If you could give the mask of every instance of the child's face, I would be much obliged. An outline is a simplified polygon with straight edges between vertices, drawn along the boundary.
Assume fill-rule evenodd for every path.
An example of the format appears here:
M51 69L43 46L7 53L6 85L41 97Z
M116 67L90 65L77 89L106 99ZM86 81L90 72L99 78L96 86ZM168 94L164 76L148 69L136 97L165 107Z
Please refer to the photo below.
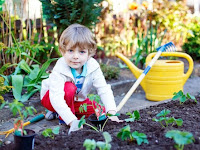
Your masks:
M66 51L63 55L63 56L65 60L69 67L70 66L72 68L73 68L80 74L82 71L82 66L86 63L89 58L88 49L82 49L78 47L74 47L76 48L72 48Z

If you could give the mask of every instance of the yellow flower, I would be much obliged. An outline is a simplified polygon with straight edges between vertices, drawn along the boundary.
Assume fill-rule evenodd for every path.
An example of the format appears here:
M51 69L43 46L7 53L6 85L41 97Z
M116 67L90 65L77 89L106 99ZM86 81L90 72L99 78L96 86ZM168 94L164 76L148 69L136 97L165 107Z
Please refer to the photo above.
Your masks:
M129 4L129 9L132 10L136 10L138 8L138 4L134 2L133 2Z
M142 6L145 7L146 10L148 7L148 2L147 1L143 1Z

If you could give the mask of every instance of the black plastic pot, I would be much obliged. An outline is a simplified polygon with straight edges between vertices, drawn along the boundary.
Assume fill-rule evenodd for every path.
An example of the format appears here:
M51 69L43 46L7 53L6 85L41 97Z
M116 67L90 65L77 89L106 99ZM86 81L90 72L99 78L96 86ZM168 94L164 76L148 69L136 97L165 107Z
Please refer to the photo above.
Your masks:
M33 150L34 148L34 140L36 133L35 135L35 131L29 129L25 129L27 133L27 135L22 136L14 135L14 140L15 148L13 149L18 150Z
M101 127L102 127L107 118L106 116L106 118L102 120L98 120L95 114L93 114L95 113L91 114L88 118L89 121L93 124L98 127L101 125Z

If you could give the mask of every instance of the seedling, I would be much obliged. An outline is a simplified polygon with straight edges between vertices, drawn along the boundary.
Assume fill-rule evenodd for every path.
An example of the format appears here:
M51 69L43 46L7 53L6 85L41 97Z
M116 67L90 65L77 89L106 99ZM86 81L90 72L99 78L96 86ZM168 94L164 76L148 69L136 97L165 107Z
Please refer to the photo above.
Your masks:
M188 93L185 95L184 94L182 90L181 89L178 93L174 92L173 95L175 96L171 99L174 100L179 100L180 104L182 104L186 101L190 99L194 100L195 103L197 103L197 102L196 98L192 95Z
M168 126L169 124L173 124L170 126L174 126L172 125L176 124L179 126L182 126L183 122L183 120L181 118L177 119L176 119L173 117L165 117L172 111L168 110L164 110L166 109L162 110L158 115L157 113L156 117L161 117L159 119L153 118L152 120L160 123L163 128L169 127Z
M23 104L17 100L15 100L11 103L5 102L5 105L2 104L3 106L8 105L10 109L14 116L17 116L15 115L19 114L19 117L15 119L14 124L14 134L20 136L27 135L26 130L24 130L24 126L23 125L25 117L26 119L29 115L32 116L33 116L35 111L35 113L37 112L35 108L33 106L25 107L24 108L24 104ZM1 108L3 108L2 106Z
M42 135L45 137L49 137L53 139L54 139L54 135L58 135L59 133L60 127L59 126L52 129L50 128L48 128L43 131L42 130Z
M173 139L175 143L174 147L178 150L183 150L184 146L185 145L193 143L194 139L193 135L191 135L193 134L189 132L185 132L177 130L172 130L168 131L165 135L165 137L170 138L172 138Z
M82 125L86 125L90 127L96 131L99 132L103 132L103 130L109 118L106 119L102 126L102 128L99 124L99 129L96 127L87 123L85 119L85 115L83 116L82 116L78 125L79 129ZM106 115L110 117L113 116L119 116L119 114L117 113L114 115L107 113Z
M129 115L129 118L124 120L127 122L134 122L135 120L139 120L140 118L140 116L139 111L135 110L133 113L127 112L126 115Z
M93 138L92 140L88 139L85 140L83 145L86 149L87 150L95 150L97 146L100 150L110 150L111 148L111 144L109 143L113 140L112 139L109 133L107 132L103 132L103 137L104 135L105 142L101 141L97 141L97 143Z
M107 118L106 117L104 106L101 102L100 104L100 97L98 95L92 94L88 94L88 97L92 103L92 105L88 105L86 104L80 105L79 109L79 113L80 111L81 113L85 111L86 112L87 112L87 108L88 106L92 106L94 110L96 116L98 120L102 120Z
M137 131L135 131L131 133L130 128L130 126L128 125L124 127L123 127L119 133L118 131L117 137L124 141L124 140L128 140L132 141L136 140L137 144L140 145L143 143L149 144L148 139L147 141L147 137L144 133L140 133Z

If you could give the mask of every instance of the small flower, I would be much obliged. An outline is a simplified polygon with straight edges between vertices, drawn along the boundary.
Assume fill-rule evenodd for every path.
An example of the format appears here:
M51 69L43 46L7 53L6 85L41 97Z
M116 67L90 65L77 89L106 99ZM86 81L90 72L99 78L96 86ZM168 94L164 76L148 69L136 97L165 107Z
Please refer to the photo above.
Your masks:
M147 1L143 1L142 5L146 10L148 7L148 2Z
M138 8L138 4L134 2L133 2L129 4L129 9L132 10L136 10Z

